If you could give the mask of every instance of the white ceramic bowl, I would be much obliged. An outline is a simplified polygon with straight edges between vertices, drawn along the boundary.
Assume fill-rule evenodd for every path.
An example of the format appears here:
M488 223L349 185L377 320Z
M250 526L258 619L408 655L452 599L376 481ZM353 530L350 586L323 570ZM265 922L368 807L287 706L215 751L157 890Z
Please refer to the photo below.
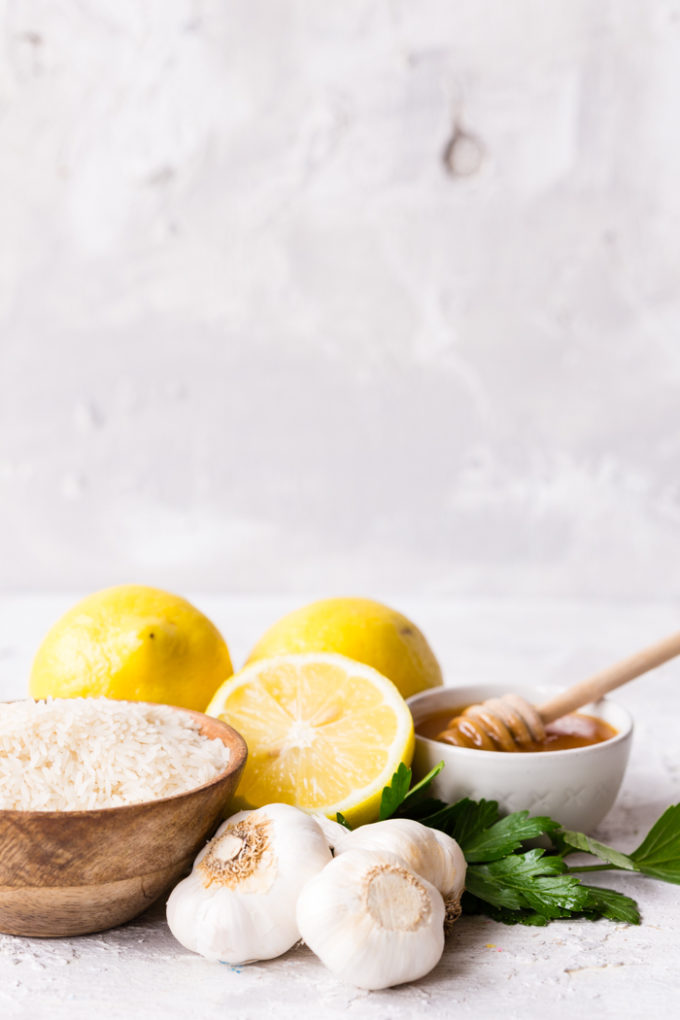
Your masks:
M602 718L617 730L617 735L607 741L581 748L548 752L511 753L462 748L416 735L413 769L415 778L420 778L443 759L445 766L432 785L433 796L452 803L464 797L497 800L503 813L526 809L535 815L548 815L558 821L566 828L589 832L601 821L613 805L622 781L630 750L633 728L632 718L626 709L607 698L584 707L578 711ZM408 701L416 725L433 712L446 709L455 709L508 693L507 684L476 684L432 689L413 696ZM536 705L558 692L554 688L513 684L513 690Z

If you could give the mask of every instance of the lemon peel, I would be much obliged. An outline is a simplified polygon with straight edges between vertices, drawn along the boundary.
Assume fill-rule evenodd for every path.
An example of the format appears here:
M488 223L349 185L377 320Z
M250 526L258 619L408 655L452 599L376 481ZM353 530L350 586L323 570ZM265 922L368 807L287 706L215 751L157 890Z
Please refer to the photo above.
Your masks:
M281 618L264 633L251 652L247 663L279 655L317 651L338 653L370 666L390 679L397 687L404 698L429 688L442 685L443 679L439 664L424 635L412 621L392 608L371 599L355 597L342 597L320 600L299 608Z
M54 624L39 647L32 666L29 689L33 698L102 696L115 699L164 703L202 711L220 684L233 673L229 652L223 637L207 617L187 600L159 589L137 585L124 585L105 589L80 600Z

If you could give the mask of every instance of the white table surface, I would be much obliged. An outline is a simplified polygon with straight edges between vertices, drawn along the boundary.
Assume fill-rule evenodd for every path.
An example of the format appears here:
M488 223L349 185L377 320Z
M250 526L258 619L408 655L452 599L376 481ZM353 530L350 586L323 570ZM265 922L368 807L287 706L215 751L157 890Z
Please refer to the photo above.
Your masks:
M437 968L419 983L378 993L361 991L336 981L305 947L295 948L279 960L238 968L208 962L179 946L166 928L162 902L126 926L93 936L47 940L0 936L0 1018L167 1018L342 1016L347 1017L544 1017L554 1020L581 1015L644 1017L673 1014L680 1006L680 888L634 876L606 873L601 880L637 898L644 919L641 927L609 922L555 922L544 928L507 927L483 918L461 918ZM443 666L447 682L506 680L510 690L515 680L528 679L564 686L678 627L678 612L668 604L471 601L423 602L393 597L390 601L413 617L427 634ZM680 665L671 663L616 694L634 714L636 729L631 762L617 803L596 834L623 850L632 849L665 807L680 800ZM71 596L0 597L0 699L25 697L31 657L47 627L74 601ZM222 628L238 667L258 634L277 616L301 601L194 596L193 600Z

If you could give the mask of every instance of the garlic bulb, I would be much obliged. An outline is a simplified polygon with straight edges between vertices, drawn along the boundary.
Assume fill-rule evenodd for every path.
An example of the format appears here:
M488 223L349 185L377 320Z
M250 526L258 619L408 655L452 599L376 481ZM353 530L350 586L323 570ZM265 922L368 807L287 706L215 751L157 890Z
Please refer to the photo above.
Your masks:
M466 872L466 861L458 843L445 833L409 819L389 819L366 825L346 834L339 848L340 853L356 849L386 851L396 854L404 861L407 867L433 884L445 899L447 928L455 921L460 913L460 900L463 892Z
M300 938L295 915L296 902L303 885L333 859L326 840L316 821L304 812L286 804L273 804L256 810L239 812L226 821L196 859L191 874L172 891L167 906L167 920L172 933L185 947L210 959L239 964L273 958L285 952Z
M335 975L362 988L381 989L422 977L434 967L442 955L444 944L444 903L441 895L433 885L407 868L402 860L394 854L375 851L351 850L340 854L303 888L297 903L297 918L301 936L310 948Z

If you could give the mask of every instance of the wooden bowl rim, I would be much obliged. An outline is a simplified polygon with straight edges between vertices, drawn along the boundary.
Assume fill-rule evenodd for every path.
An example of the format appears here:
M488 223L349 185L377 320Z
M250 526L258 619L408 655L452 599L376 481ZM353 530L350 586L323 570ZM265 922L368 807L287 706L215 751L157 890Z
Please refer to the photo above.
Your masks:
M30 816L38 818L89 817L94 818L116 812L128 812L155 805L173 802L218 785L243 768L247 759L248 751L246 741L238 731L220 719L192 709L163 703L132 701L128 699L108 699L130 704L168 707L176 711L183 712L202 722L218 729L216 735L230 749L230 760L225 770L207 782L180 793L133 803L102 808L75 810L35 810L0 808L0 817L22 819ZM10 704L15 702L4 702Z

